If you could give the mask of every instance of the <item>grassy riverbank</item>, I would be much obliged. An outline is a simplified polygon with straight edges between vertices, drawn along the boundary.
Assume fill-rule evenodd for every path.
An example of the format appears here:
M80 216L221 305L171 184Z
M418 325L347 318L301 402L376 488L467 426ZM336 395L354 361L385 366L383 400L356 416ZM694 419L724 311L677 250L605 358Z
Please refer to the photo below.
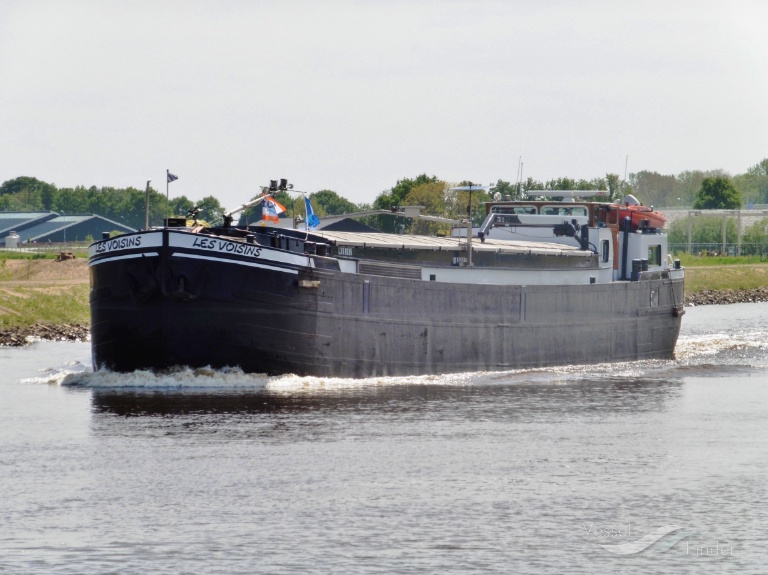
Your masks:
M11 288L3 287L0 282L0 329L16 326L27 326L39 322L57 325L68 324L88 324L90 320L88 297L89 285L40 285L28 287L15 286Z
M768 262L761 262L759 257L723 257L689 256L684 254L678 257L686 270L685 287L686 295L707 291L740 291L757 289L768 286Z
M88 298L89 294L89 278L86 258L79 258L58 262L51 258L0 258L0 331L16 327L26 327L38 323L57 325L78 324L87 325L90 321Z
M58 262L51 258L8 258L0 256L0 331L31 326L40 323L50 325L88 325L90 321L88 301L89 291L89 277L86 257ZM690 299L697 294L708 292L742 292L768 287L768 262L762 262L757 258L718 258L684 255L679 258L686 269L686 298Z

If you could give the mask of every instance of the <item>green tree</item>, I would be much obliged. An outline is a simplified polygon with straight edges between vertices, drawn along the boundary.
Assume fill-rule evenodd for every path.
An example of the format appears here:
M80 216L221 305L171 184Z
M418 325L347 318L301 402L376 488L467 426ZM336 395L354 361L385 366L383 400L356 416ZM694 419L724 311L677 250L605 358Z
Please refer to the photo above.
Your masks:
M18 192L0 196L0 209L8 211L26 212L35 211L41 211L45 209L40 190L31 188L25 188Z
M494 195L498 193L501 199L510 200L517 199L518 195L518 185L499 179L490 191Z
M763 255L768 253L768 218L763 218L748 227L744 232L742 239L742 246L741 253L744 255L758 254Z
M618 174L608 173L605 178L606 188L610 194L610 199L613 200L621 199L621 187L622 183Z
M423 207L422 213L426 215L443 216L445 212L445 201L446 183L441 181L420 184L411 189L404 201L405 205ZM428 235L435 235L438 233L448 233L450 230L450 226L446 224L441 224L424 220L411 220L409 228L409 233Z
M194 208L201 204L196 204L189 199L184 195L178 197L169 199L170 209L172 216L180 217L185 216ZM197 219L203 219L199 214Z
M278 191L273 194L274 199L282 205L285 209L285 217L289 218L293 218L298 202L298 197L294 194L290 194L286 191Z
M88 213L89 201L89 190L82 186L74 188L63 188L59 189L53 202L52 209L57 212L68 214L83 214Z
M146 213L147 197L146 190L141 190L134 188L128 188L123 191L129 196L128 205L128 210L125 215L125 221L127 225L139 229L143 228L145 224ZM149 225L154 226L161 225L166 217L176 215L170 211L169 200L166 195L150 187L149 194Z
M401 206L405 205L404 201L410 191L414 188L419 185L430 183L435 183L439 181L436 176L428 176L424 173L412 179L406 178L399 180L390 190L380 193L374 201L374 209L389 210L393 210ZM374 227L382 231L392 233L402 233L410 226L407 218L387 216L375 216L371 218L374 222Z
M335 192L331 190L321 190L309 195L312 204L316 214L319 217L326 215L339 215L359 211L359 207L347 199L340 196Z
M466 187L470 185L479 187L472 190L470 195L470 190L459 190L448 188L445 193L446 197L446 208L443 214L437 214L454 219L465 220L467 216L467 207L470 206L470 215L473 225L480 225L485 218L486 214L484 203L490 201L492 193L476 184L466 180L455 186L457 188Z
M226 210L221 206L219 200L212 196L208 196L203 198L197 205L203 207L197 218L203 220L212 225L220 225L223 221L223 215Z
M529 198L533 194L533 190L541 190L545 189L545 184L530 177L528 177L525 181L521 182L520 187L520 194L518 198L523 200Z
M633 189L633 194L637 197L639 201L645 205L675 205L677 202L672 199L675 197L675 189L677 182L676 178L672 175L663 175L657 172L644 170L630 175L629 182Z
M545 190L573 190L577 189L577 184L576 180L565 177L561 177L548 181L545 185Z
M756 165L749 168L745 174L734 176L733 181L734 185L744 199L748 204L759 203L768 203L768 159L764 159Z
M733 185L729 178L721 176L705 178L702 183L693 206L694 209L737 209L741 207L741 198L738 192Z
M0 196L11 195L18 195L17 201L19 205L35 206L36 207L24 208L23 211L37 210L52 210L51 205L55 194L57 190L53 184L47 183L36 178L32 177L21 176L4 182L0 187Z
M679 174L676 178L676 183L673 195L675 203L678 203L677 198L680 198L679 203L683 205L692 206L701 188L702 183L705 178L726 177L726 174L721 170L714 170L706 171L696 170L694 171L686 171Z

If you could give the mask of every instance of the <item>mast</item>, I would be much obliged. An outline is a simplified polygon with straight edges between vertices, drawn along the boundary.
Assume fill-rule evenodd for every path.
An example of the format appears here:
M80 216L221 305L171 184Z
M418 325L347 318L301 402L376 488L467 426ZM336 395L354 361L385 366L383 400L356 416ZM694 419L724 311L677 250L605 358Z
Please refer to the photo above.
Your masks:
M458 190L469 191L469 196L467 210L467 266L472 268L472 231L471 208L471 195L473 190L489 189L489 186L483 186L474 184L470 181L468 185L451 188L453 190Z

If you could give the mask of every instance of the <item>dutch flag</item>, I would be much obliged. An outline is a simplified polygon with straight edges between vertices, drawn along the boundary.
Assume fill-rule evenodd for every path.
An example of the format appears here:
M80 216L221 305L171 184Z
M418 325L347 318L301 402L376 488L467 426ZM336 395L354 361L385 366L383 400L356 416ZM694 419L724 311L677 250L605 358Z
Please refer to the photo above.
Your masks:
M262 208L262 220L266 220L275 222L279 222L279 214L287 212L286 211L285 207L272 198L267 198L263 201Z

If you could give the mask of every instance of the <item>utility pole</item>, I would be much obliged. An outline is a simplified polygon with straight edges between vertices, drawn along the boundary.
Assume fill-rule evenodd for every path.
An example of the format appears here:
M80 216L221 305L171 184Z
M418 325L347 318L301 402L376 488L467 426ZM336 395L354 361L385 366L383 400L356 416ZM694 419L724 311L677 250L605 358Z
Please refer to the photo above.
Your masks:
M145 213L145 230L149 230L149 196L150 186L151 180L147 180L146 187Z

